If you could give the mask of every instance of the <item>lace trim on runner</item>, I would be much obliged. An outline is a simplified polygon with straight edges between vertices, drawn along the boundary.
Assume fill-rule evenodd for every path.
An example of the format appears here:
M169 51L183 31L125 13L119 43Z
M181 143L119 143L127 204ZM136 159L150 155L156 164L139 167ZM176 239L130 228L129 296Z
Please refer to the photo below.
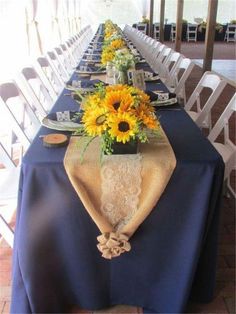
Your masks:
M142 156L138 153L133 155L112 155L104 156L104 160L101 169L102 194L101 199L101 213L107 218L114 228L115 231L119 231L131 219L138 208L139 196L141 192L141 162Z

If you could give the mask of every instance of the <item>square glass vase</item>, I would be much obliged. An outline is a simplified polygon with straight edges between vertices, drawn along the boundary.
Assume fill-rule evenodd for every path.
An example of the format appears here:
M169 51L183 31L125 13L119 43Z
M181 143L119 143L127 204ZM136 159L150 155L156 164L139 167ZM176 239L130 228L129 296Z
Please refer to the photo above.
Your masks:
M133 154L137 154L138 152L138 142L137 140L133 140L126 143L118 142L114 142L112 146L113 152L112 154L115 155Z

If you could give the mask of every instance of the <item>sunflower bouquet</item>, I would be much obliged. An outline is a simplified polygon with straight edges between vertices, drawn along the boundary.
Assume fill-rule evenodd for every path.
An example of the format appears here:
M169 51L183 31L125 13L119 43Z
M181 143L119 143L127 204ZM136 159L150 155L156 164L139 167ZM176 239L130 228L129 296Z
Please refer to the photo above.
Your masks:
M105 154L108 155L113 153L113 143L128 143L134 141L144 142L148 141L147 133L151 131L155 133L159 131L160 125L154 113L154 108L151 106L149 96L142 91L134 87L126 85L114 85L112 86L98 86L95 92L87 97L83 100L82 127L78 130L77 134L83 135L88 137L88 140L85 145L81 158L82 160L85 151L91 141L97 137L101 137L101 155Z

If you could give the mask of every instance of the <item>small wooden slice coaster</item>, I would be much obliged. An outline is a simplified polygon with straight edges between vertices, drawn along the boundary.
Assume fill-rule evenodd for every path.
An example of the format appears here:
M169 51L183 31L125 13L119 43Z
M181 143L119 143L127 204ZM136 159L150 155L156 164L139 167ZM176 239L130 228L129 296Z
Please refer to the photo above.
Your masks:
M66 135L62 134L59 134L55 133L53 134L45 135L43 138L43 145L46 147L50 148L61 147L67 145L68 141L68 137Z

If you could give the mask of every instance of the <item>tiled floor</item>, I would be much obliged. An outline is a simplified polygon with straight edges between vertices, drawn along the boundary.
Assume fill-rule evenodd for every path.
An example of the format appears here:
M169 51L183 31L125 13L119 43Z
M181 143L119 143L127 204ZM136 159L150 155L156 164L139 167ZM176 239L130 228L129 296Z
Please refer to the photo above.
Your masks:
M217 274L217 281L214 300L210 303L204 304L189 303L186 309L186 313L218 313L222 314L226 313L235 314L235 201L231 198L224 197L223 202L220 229L218 265ZM8 247L4 240L0 239L0 313L9 314L9 310L11 295L11 269L12 249ZM115 307L94 312L97 314L110 313L114 314L125 313L139 314L142 313L142 309L135 307L130 307L121 305ZM75 309L72 313L89 313L88 311Z

